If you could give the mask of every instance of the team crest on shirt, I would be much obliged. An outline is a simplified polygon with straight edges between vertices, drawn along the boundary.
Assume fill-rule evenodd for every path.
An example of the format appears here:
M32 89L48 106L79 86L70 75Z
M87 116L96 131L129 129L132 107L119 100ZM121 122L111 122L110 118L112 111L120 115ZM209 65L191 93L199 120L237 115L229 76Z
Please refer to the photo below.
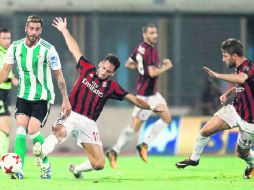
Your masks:
M248 67L250 66L247 66L242 69L246 72L248 72L250 68Z
M145 48L140 45L138 48L138 52L142 54L146 53L145 52Z
M102 87L106 88L105 87L107 86L107 82L103 82L102 85Z
M39 53L37 56L38 59L42 58L42 57Z

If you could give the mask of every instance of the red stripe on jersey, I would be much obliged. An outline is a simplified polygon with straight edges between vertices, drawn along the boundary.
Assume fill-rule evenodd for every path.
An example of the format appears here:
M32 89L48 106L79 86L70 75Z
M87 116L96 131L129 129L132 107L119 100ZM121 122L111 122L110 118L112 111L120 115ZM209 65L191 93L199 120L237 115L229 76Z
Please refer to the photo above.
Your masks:
M254 64L247 60L245 62L236 69L236 73L238 73L242 72L247 74L248 75L248 79L242 84L238 84L236 87L236 95L233 101L233 105L235 108L239 116L244 120L249 123L254 123Z
M109 80L101 80L97 77L96 73L95 66L84 58L82 56L77 66L77 69L80 74L78 79L73 88L71 92L70 98L70 102L72 107L72 110L91 119L96 121L100 114L108 98L116 99L121 100L128 92L121 88L121 87L117 82Z

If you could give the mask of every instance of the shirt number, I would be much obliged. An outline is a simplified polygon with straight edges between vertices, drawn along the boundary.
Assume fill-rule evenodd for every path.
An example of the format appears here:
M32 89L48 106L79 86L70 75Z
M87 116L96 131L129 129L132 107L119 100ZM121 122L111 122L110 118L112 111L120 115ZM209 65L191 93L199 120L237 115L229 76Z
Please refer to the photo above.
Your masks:
M143 57L139 52L136 56L136 59L138 63L138 72L142 75L144 75L143 58Z

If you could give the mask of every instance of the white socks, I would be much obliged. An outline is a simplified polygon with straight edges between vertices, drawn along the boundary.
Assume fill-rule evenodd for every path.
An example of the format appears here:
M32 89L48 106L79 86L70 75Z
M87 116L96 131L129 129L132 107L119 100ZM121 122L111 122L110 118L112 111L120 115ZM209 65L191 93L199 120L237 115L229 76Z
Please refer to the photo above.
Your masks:
M199 133L196 139L196 143L195 141L193 148L193 152L190 158L191 160L195 161L199 160L200 156L203 151L204 147L206 146L210 139L210 137L205 137L203 136Z
M43 156L46 156L54 150L56 144L58 144L58 141L55 135L52 134L48 136L45 140L42 146L42 152Z
M152 129L149 134L145 137L144 142L145 143L148 145L152 142L163 129L168 126L168 123L166 123L161 119L158 120L154 123L150 125L153 125Z
M129 142L134 135L135 133L134 128L133 128L129 126L127 126L121 133L116 143L112 148L118 155L123 147L124 146Z
M93 168L89 160L88 160L84 162L75 166L74 171L75 175L76 174L80 172L88 172L93 170Z

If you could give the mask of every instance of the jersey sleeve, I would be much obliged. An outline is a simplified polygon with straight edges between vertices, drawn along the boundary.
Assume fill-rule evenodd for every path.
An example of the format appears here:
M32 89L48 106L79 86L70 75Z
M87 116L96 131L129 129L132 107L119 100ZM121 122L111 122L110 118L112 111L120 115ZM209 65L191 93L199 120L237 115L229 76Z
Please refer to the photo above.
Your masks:
M243 68L242 72L246 74L247 74L249 79L254 80L254 63L249 62L248 66L244 68Z
M94 68L94 64L89 61L88 59L83 56L81 56L76 66L77 71L80 73L84 70L86 70L90 68Z
M113 81L112 82L112 86L113 92L110 97L112 99L123 100L124 97L128 94L130 93L128 92L121 87L117 82Z
M14 50L13 44L11 44L6 53L4 59L4 63L9 64L14 64L14 52L13 48Z
M53 47L51 47L48 52L47 57L47 61L50 66L52 70L57 70L61 69L61 64L59 56L55 48Z
M134 61L136 62L137 61L136 57L137 53L137 48L135 48L130 55L130 58Z

